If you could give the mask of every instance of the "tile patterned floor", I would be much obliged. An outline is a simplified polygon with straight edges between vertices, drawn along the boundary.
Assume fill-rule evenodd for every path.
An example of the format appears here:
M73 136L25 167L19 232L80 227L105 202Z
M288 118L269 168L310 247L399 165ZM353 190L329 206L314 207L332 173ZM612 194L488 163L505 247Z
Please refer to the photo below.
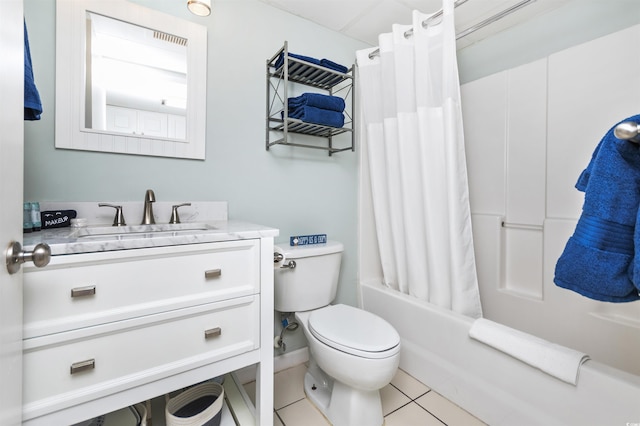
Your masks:
M485 424L443 397L403 371L400 369L390 384L381 390L382 407L386 426L481 426ZM276 373L274 380L274 426L331 426L325 418L305 396L303 385L303 379L306 368L304 364ZM245 389L252 398L255 393L255 382L245 384Z

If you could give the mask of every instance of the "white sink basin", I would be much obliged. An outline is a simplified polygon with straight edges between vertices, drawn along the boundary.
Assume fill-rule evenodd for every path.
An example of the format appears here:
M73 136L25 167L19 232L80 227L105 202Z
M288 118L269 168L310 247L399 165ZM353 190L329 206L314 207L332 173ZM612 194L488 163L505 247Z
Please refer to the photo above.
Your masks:
M97 239L116 238L120 239L129 238L151 237L155 235L161 235L172 236L197 234L217 229L213 226L202 223L182 223L180 224L165 224L143 225L119 226L92 226L74 229L69 235L71 238L86 239Z

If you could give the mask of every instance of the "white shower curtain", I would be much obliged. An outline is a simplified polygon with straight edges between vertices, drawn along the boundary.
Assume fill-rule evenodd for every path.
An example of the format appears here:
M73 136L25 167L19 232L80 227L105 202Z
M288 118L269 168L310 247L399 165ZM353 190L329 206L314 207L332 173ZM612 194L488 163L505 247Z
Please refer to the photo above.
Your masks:
M361 147L367 159L372 191L373 209L385 284L404 293L474 318L482 316L476 273L471 225L455 40L453 0L444 0L441 22L436 21L424 29L421 23L431 16L414 10L412 26L393 25L392 32L379 35L379 55L369 57L374 48L357 51L359 90L358 94L361 117L359 126ZM413 30L413 36L405 37L405 31Z

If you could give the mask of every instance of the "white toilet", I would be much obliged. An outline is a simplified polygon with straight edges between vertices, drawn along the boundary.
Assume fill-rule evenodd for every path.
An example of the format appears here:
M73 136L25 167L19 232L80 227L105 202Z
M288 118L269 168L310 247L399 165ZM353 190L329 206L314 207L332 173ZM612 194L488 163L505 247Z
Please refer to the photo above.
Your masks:
M285 254L284 266L276 269L274 278L275 292L275 309L280 312L293 312L308 341L310 356L309 367L305 375L304 388L309 398L334 426L378 426L384 424L379 390L390 382L397 370L400 353L400 337L394 328L382 318L360 309L346 305L330 305L336 295L343 246L340 242L330 241L325 244L291 247L278 245L275 249Z

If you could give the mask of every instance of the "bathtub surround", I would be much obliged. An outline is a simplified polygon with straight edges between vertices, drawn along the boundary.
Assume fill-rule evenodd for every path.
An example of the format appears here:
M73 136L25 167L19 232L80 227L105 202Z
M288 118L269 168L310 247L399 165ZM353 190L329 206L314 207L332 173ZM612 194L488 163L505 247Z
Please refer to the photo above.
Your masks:
M628 88L638 87L640 58L632 58L628 67L609 67L621 54L635 48L640 35L638 25L554 54L546 58L463 85L462 94L474 235L479 282L485 318L586 353L595 360L640 376L640 366L637 361L640 350L640 303L610 303L593 300L556 286L553 281L555 267L578 222L585 201L584 194L575 188L576 180L589 162L597 143L615 123L638 112L638 100ZM582 123L578 130L574 123Z
M412 26L394 25L392 33L381 34L379 38L380 48L357 51L362 112L360 123L360 140L367 168L363 172L370 181L373 214L384 283L391 288L474 318L482 316L476 273L468 189L456 55L453 0L443 0L443 21L425 28L422 24L432 16L414 10ZM404 37L407 31L413 31L412 37Z

